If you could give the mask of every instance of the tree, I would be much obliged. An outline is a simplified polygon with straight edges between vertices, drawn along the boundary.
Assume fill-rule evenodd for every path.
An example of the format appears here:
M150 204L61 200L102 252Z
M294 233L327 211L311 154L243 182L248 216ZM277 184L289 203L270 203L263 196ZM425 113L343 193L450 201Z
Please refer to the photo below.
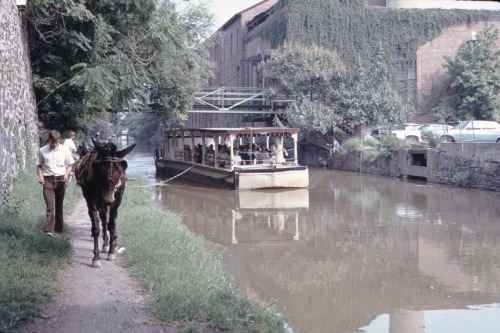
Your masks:
M136 143L150 145L161 145L163 138L163 132L161 127L160 127L154 114L150 113L128 113L121 119L119 123L122 128L128 128L128 134L131 135Z
M389 74L381 53L376 56L368 66L360 62L353 68L348 68L340 59L335 52L319 47L310 47L286 44L273 53L271 58L264 66L264 72L271 79L276 90L289 96L293 96L294 102L291 109L287 111L287 119L291 125L296 126L306 131L317 131L325 133L334 127L349 126L358 127L365 124L388 122L399 122L405 119L412 110L411 104L400 97L397 91L390 83Z
M446 78L443 85L443 90L447 92L437 107L433 109L440 120L449 121L454 121L468 119L475 119L500 121L500 51L496 47L499 31L491 26L486 26L476 40L467 42L460 48L455 58L445 57L447 63L443 66L447 68Z
M185 113L192 103L193 93L199 85L204 84L210 74L210 64L205 55L205 44L199 42L207 39L212 18L203 5L192 6L183 14L176 12L174 2L149 0L65 0L34 0L29 2L25 12L28 21L30 53L40 120L48 127L62 130L68 128L85 131L87 121L107 112L115 113L125 111L153 111L159 120L165 123L174 120L185 121Z

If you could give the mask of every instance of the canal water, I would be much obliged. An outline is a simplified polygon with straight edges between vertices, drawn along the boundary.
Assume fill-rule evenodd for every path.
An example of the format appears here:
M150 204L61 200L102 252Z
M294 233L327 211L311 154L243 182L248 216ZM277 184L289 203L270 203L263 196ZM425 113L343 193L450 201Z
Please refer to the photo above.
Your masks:
M235 191L216 189L188 183L177 177L156 188L156 199L167 209L178 213L189 228L209 241L224 246L223 261L227 271L241 290L282 312L292 332L335 333L367 332L372 333L500 333L500 208L499 194L441 185L316 168L310 168L310 189L270 191ZM139 146L128 157L129 175L138 174L148 177L153 184L168 178L156 179L153 160L153 148Z

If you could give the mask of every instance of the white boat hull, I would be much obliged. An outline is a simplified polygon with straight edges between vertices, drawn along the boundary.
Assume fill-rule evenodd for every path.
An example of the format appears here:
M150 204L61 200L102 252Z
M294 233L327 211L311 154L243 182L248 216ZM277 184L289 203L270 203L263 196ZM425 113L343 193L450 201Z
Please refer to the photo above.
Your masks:
M308 169L303 167L281 169L278 167L273 170L268 169L256 170L253 172L242 172L241 169L235 169L235 176L237 177L238 185L238 189L248 189L271 188L307 188L309 185L309 178Z
M233 189L242 189L247 190L269 188L305 188L309 187L309 176L307 167L301 166L277 165L276 168L272 167L255 165L237 167L232 170L211 167L189 162L163 159L156 159L156 166L157 172L185 178L221 187Z

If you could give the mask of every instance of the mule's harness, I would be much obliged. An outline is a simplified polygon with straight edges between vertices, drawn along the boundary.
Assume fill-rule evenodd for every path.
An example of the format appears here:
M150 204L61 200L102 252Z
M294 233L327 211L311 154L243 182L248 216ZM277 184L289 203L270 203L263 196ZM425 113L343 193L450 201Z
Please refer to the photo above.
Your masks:
M104 160L96 160L91 163L105 163L109 162L111 171L110 175L108 174L107 180L115 186L114 191L116 192L118 189L122 184L122 180L126 177L125 172L122 172L120 177L117 183L116 184L114 180L112 177L113 171L113 167L115 163L119 163L125 160L121 159L123 158L109 157Z

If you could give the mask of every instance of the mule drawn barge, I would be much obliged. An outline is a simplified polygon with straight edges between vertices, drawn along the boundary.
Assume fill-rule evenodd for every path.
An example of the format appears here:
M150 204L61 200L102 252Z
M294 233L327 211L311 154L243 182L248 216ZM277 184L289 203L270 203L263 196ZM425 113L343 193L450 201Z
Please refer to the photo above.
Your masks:
M189 129L183 128L165 131L162 147L158 147L155 152L155 164L157 173L161 173L179 176L197 181L231 189L294 188L307 188L309 184L308 168L298 164L297 153L298 128L253 127L251 128L201 128Z

